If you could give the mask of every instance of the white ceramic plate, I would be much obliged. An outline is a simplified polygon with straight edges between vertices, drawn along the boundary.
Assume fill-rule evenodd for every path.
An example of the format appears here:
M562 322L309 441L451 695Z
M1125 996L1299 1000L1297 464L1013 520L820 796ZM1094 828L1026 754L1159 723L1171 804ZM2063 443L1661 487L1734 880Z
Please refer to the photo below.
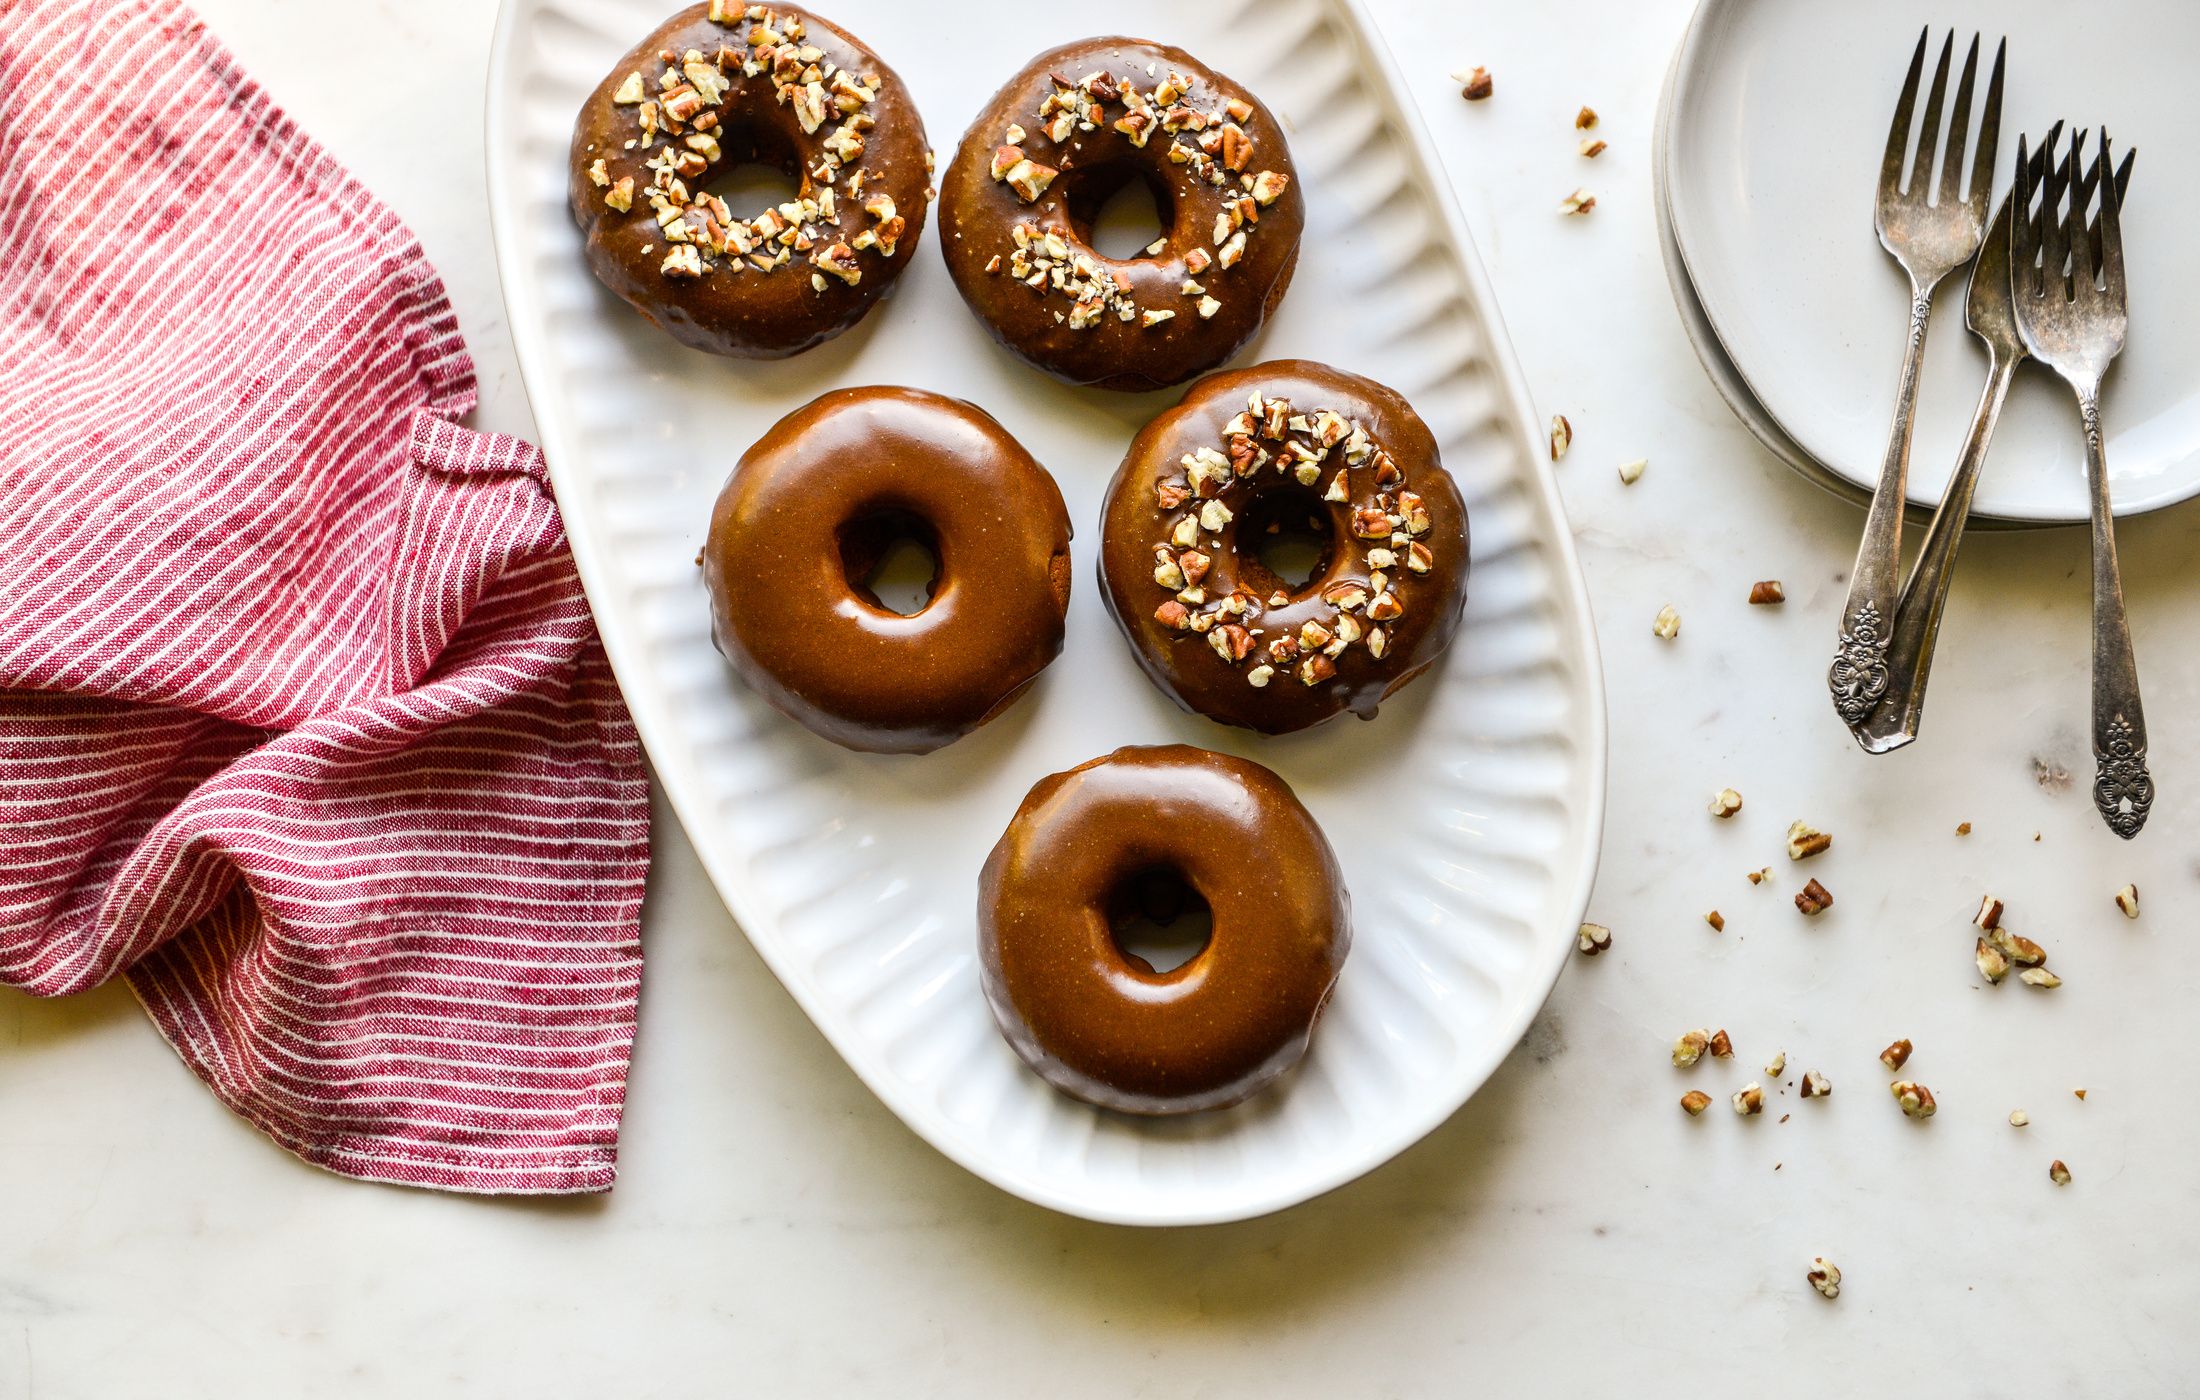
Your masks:
M1444 665L1399 696L1380 717L1267 742L1181 715L1141 677L1097 598L1092 534L1104 485L1135 427L1169 400L1067 390L1005 357L967 313L928 246L892 300L850 334L790 362L742 364L680 350L594 283L563 205L564 151L580 96L668 7L665 0L506 0L491 52L487 146L497 254L521 363L580 567L605 640L660 778L720 891L761 954L858 1075L915 1130L968 1169L1032 1201L1099 1220L1172 1225L1246 1217L1298 1202L1368 1171L1429 1131L1474 1092L1522 1035L1563 965L1590 888L1600 836L1606 740L1600 675L1583 587L1534 417L1478 262L1387 56L1349 0L1260 0L1192 7L1147 2L1110 8L1109 27L1187 46L1257 90L1287 122L1310 206L1306 253L1280 314L1242 360L1310 353L1393 384L1429 419L1470 503L1474 558L1466 631ZM997 1033L978 986L973 935L976 877L986 852L1034 780L1125 743L1185 741L1257 757L1288 779L1331 834L1354 892L1356 945L1309 1059L1285 1084L1230 1112L1156 1123L1094 1111L1055 1093L1026 1071ZM1025 700L982 732L917 760L849 754L782 719L732 677L711 648L695 558L714 493L742 449L778 416L830 387L901 382L971 398L994 412L1057 475L1080 533L1067 650ZM1082 35L1075 25L959 23L939 7L850 0L832 10L910 81L943 158L991 87L1046 45ZM927 62L945 32L960 46L951 66Z
M1672 78L1671 69L1662 89L1653 138L1653 200L1661 257L1683 329L1704 371L1727 406L1768 451L1811 483L1861 508L1868 504L1871 493L1837 475L1811 457L1762 407L1721 343L1703 309L1674 236L1668 194L1666 152L1670 122ZM1984 515L1974 508L1969 523L1972 529L2035 528L2040 522L2010 521ZM1936 502L1918 495L1913 479L1910 515L1913 523L1926 523Z
M1675 237L1711 327L1768 417L1836 475L1869 490L1883 452L1906 322L1906 282L1871 230L1872 198L1888 123L1924 13L1905 0L1859 0L1835 7L1702 0L1680 49L1672 79L1667 181ZM2178 177L2178 145L2190 125L2184 68L2200 47L2200 7L2187 0L2127 0L2075 10L2055 0L1948 0L1929 14L1932 24L1988 34L1981 81L1994 35L2009 37L2000 190L2020 132L2042 133L2057 117L2098 128L2142 151L2124 226L2133 297L2129 343L2107 386L2108 455L2117 514L2141 513L2200 493L2200 387L2185 326L2200 300L2200 267L2179 249L2180 233L2200 218L2200 192ZM1977 490L1977 512L2020 522L2081 522L2088 518L2081 442L2069 394L2043 372L2020 373ZM1927 350L1909 486L1912 502L1936 502L1955 459L1984 375L1984 355L1962 325L1963 273L1943 284Z

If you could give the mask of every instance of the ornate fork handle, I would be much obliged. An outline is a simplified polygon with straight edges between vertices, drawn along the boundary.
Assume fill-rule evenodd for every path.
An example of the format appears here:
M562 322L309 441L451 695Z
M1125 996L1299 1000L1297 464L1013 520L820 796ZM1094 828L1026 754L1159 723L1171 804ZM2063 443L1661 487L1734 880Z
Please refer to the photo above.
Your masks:
M1878 707L1890 684L1887 653L1891 633L1890 620L1899 597L1901 529L1907 489L1906 481L1923 350L1932 307L1933 288L1913 281L1909 330L1887 450L1868 512L1844 610L1838 649L1828 672L1828 687L1836 710L1853 731Z
M2147 735L2115 544L2097 392L2079 395L2079 408L2085 436L2092 519L2093 630L2093 743L2097 767L2093 799L2106 824L2125 840L2134 837L2147 821L2155 791L2147 763Z

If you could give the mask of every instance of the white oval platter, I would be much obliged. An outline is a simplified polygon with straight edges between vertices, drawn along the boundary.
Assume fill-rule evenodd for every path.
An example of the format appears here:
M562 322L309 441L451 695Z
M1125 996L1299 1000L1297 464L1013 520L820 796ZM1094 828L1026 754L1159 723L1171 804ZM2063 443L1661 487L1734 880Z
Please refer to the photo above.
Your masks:
M767 963L860 1078L913 1129L967 1169L1033 1202L1100 1221L1180 1225L1243 1218L1291 1205L1365 1173L1428 1133L1481 1085L1524 1033L1566 960L1595 873L1604 799L1606 724L1596 646L1578 566L1528 395L1437 159L1368 20L1351 0L1218 0L1203 7L1131 2L1107 12L1111 29L1183 45L1256 90L1287 122L1311 210L1296 283L1271 325L1237 363L1294 355L1318 357L1393 384L1428 418L1472 511L1473 568L1466 630L1445 663L1399 696L1378 718L1267 741L1180 714L1142 678L1096 596L1093 537L1100 494L1133 430L1171 398L1072 391L999 352L957 299L935 248L924 247L893 298L850 334L791 361L754 365L682 350L601 289L586 270L564 203L565 149L579 99L628 46L671 11L665 0L505 0L493 44L487 106L488 179L498 260L518 354L574 549L610 655L660 779L722 896ZM1187 741L1258 758L1290 781L1332 837L1354 895L1356 944L1308 1061L1282 1084L1233 1111L1153 1122L1093 1110L1053 1092L1025 1070L997 1033L978 987L973 931L977 870L1033 781L1123 744ZM744 448L783 413L835 386L903 382L974 400L998 416L1059 479L1079 531L1067 650L1020 705L972 737L927 758L844 753L780 717L730 675L711 647L696 557L714 493ZM828 13L879 51L911 85L943 161L993 84L1076 30L996 22L1000 9L843 0Z

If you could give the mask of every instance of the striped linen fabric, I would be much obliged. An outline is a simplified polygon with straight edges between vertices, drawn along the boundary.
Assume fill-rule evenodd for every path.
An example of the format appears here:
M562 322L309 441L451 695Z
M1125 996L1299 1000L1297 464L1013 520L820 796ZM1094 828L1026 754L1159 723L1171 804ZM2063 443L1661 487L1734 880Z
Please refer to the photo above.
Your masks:
M472 1192L564 1192L609 1188L636 1015L649 810L640 750L586 604L537 450L454 425L474 404L474 376L443 288L405 227L282 114L187 9L166 0L7 0L0 4L0 644L0 984L58 997L124 976L185 1063L232 1109L302 1159L356 1177Z

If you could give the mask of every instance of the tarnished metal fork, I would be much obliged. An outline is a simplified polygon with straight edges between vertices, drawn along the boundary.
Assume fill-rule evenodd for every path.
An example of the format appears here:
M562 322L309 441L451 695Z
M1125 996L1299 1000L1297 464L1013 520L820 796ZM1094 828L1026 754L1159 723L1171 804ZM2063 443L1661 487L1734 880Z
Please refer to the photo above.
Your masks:
M2086 168L2079 135L2058 164L2051 144L2042 178L2033 180L2020 136L2010 251L2012 286L2020 331L2029 353L2067 381L2076 397L2085 439L2092 521L2094 801L2109 828L2129 840L2146 822L2156 792L2147 764L2147 735L2116 552L2099 401L2102 379L2125 343L2127 297L2120 228L2120 198L2113 179L2100 178L2113 167L2108 134L2102 130L2093 166ZM2098 250L2088 232L2088 204L2097 184L2099 193ZM2038 185L2041 207L2037 219L2023 216Z
M1887 653L1890 680L1884 699L1853 731L1866 751L1883 754L1917 738L1938 629L1949 594L1957 554L1983 463L2016 369L2029 356L2017 324L2009 271L2011 198L2005 194L1971 269L1966 301L1966 324L1988 354L1988 374L1963 448L1902 591ZM2042 178L2047 152L2058 144L2062 127L2057 123L2041 149L2030 152L2028 174L2035 184ZM2119 206L2129 184L2135 153L2128 150L2116 174ZM2098 249L2098 220L2088 232ZM2090 201L2090 175L2081 199Z
M1901 534L1917 387L1935 290L1948 274L1973 259L1985 234L2000 122L2006 41L1997 50L1988 84L1978 146L1966 186L1964 161L1979 51L1979 37L1973 36L1948 121L1949 137L1944 154L1939 142L1954 35L1945 40L1918 129L1915 161L1906 187L1903 178L1930 28L1921 33L1893 119L1878 184L1875 224L1882 243L1908 273L1912 291L1907 340L1888 446L1868 513L1843 612L1838 650L1827 675L1835 710L1853 730L1877 707L1889 688L1887 649L1901 582Z

